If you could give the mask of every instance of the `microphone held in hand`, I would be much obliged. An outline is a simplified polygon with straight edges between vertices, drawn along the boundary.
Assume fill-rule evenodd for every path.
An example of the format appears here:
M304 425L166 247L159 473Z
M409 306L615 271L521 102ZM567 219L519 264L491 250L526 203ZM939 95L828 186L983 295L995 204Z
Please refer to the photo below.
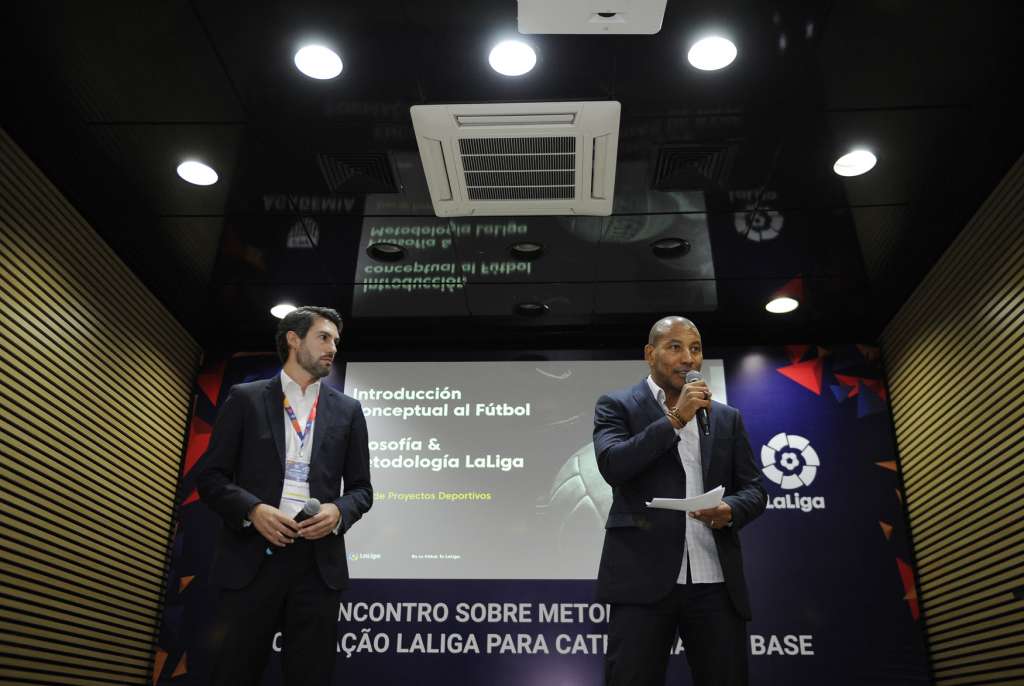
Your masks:
M696 415L699 428L705 436L710 436L709 414L707 409L702 407L697 410ZM691 370L686 373L685 382L690 383L699 381L703 381L703 376L699 371Z
M321 504L319 500L315 498L309 498L305 503L301 511L296 514L294 518L294 522L301 522L319 513L321 506Z
M309 498L304 504L302 509L295 515L294 520L296 522L301 522L318 514L321 508L321 504L319 500L315 498ZM273 546L268 546L265 551L265 555L273 555Z

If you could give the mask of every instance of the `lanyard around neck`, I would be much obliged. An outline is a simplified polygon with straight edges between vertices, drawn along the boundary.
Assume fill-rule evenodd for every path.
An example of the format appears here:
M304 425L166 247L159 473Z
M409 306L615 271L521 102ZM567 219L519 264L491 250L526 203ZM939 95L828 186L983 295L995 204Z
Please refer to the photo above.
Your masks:
M292 426L298 437L300 442L300 454L304 447L305 441L309 435L312 426L315 422L319 398L319 394L314 402L307 418L304 430L300 429L299 423L294 411L285 395L283 399L283 407L289 418Z

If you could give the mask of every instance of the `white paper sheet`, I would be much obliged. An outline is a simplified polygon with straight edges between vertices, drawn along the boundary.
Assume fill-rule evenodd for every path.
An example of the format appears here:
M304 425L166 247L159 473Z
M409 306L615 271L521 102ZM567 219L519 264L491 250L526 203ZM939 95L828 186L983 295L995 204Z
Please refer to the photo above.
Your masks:
M655 498L646 502L647 506L653 508L674 510L687 512L691 512L715 507L721 502L721 498L724 493L724 486L721 485L701 495L683 499L671 498Z

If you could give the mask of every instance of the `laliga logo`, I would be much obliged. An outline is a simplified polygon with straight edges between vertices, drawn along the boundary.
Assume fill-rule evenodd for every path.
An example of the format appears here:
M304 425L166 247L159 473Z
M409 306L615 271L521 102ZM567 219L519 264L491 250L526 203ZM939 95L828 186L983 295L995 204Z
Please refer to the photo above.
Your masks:
M778 433L761 449L762 470L767 478L786 490L794 490L812 483L816 475L820 462L818 455L807 439L797 435ZM825 508L824 498L820 496L813 497L801 496L798 492L781 496L769 497L767 505L768 509L788 509L799 510L806 513L812 510Z
M781 232L784 221L783 215L775 210L761 208L752 203L747 205L746 213L736 213L734 223L737 233L752 241L759 242L768 241L778 237Z

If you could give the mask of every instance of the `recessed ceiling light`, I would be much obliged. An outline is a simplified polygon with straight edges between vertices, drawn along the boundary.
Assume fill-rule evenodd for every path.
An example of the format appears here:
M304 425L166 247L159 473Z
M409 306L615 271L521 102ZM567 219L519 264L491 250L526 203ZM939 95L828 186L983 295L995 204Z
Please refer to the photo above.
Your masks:
M539 258L543 253L543 246L540 242L526 241L513 244L508 248L512 256L521 260L529 261Z
M779 297L770 301L765 307L768 312L776 314L781 314L791 312L797 309L800 303L795 299L788 297Z
M296 309L297 309L295 305L284 303L280 303L271 308L270 312L275 318L282 319L287 315Z
M548 304L537 302L520 302L515 307L515 312L521 316L530 317L536 317L544 314L550 309Z
M732 63L737 55L737 48L732 42L725 38L718 36L710 36L697 41L690 49L687 56L691 65L700 70L708 71L721 69Z
M650 246L653 252L657 257L666 258L681 256L686 254L690 251L691 245L687 240L676 237L666 237L653 242Z
M873 168L877 161L876 156L870 151L863 149L858 149L845 154L836 161L833 168L835 173L841 176L848 177L857 176L865 173Z
M536 63L536 55L533 49L526 43L515 40L501 41L491 50L488 60L491 67L496 71L507 76L517 76L522 75L532 70Z
M335 78L342 72L343 64L338 54L323 45L308 45L303 47L295 53L294 60L296 67L304 74L312 78L320 80L326 80Z
M392 262L401 260L405 256L405 251L403 247L394 243L382 242L378 242L368 246L366 250L368 256L374 260Z
M218 180L218 176L215 170L209 166L200 162L193 160L187 160L180 163L177 168L177 173L183 180L196 185L206 186L214 184Z

